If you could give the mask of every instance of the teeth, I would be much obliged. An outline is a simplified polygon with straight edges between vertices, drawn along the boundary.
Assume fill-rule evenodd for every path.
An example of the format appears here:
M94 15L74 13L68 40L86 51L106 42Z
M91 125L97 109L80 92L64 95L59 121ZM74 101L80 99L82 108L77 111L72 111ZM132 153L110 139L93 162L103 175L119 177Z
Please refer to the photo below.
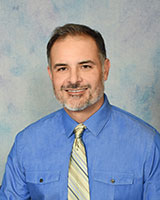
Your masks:
M69 92L75 93L84 91L86 89L83 89L79 90L66 90Z
M68 92L73 92L74 93L83 91L85 90L68 90Z

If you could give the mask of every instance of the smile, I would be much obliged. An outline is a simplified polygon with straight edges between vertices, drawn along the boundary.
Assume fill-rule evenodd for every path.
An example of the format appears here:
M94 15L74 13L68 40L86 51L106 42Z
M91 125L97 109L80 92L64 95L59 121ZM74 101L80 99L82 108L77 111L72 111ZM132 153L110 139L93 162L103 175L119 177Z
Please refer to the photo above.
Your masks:
M87 88L82 88L84 89L76 89L72 90L74 89L70 89L64 90L70 94L75 95L79 95L83 93L83 92L87 90Z
M65 90L68 92L74 92L72 93L82 92L86 90L87 89L82 89L78 90Z

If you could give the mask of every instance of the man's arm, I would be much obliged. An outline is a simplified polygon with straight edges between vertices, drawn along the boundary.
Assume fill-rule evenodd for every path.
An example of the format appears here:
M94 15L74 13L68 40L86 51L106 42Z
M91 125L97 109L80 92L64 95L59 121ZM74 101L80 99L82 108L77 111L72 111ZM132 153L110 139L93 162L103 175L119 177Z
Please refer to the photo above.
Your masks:
M21 161L21 150L17 148L17 143L15 140L15 142L8 157L7 163L6 164L5 173L3 178L2 185L0 192L0 199L3 200L29 200L29 194L25 180L25 175L23 171L23 169L20 163Z
M145 172L144 189L144 196L143 200L160 200L160 134L158 133L156 133L154 140L154 144L153 144L145 166Z

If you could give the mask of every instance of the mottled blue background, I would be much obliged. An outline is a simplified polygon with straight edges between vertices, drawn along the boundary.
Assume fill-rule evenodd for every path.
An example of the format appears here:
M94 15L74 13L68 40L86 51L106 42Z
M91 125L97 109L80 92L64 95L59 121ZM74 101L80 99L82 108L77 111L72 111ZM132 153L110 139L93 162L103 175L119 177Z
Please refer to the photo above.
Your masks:
M109 57L112 63L109 79L106 83L106 91L111 103L123 108L148 122L160 131L160 34L160 0L119 0L57 0L0 0L0 183L4 170L4 168L8 153L13 143L16 134L26 126L32 122L53 111L60 107L53 96L52 87L46 69L47 64L46 55L46 45L52 31L55 27L70 22L81 23L86 24L100 31L103 35L105 39Z

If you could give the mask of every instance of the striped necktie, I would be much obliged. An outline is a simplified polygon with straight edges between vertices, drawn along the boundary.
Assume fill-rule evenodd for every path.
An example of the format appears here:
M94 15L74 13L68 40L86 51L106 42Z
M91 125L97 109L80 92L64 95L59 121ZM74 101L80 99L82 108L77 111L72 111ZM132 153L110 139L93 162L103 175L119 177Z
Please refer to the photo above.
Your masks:
M87 161L86 157L85 148L81 138L83 130L87 127L84 126L86 125L80 124L74 129L75 134L75 138L70 159L69 169L68 178L68 200L90 200L89 187L88 172L87 165Z

